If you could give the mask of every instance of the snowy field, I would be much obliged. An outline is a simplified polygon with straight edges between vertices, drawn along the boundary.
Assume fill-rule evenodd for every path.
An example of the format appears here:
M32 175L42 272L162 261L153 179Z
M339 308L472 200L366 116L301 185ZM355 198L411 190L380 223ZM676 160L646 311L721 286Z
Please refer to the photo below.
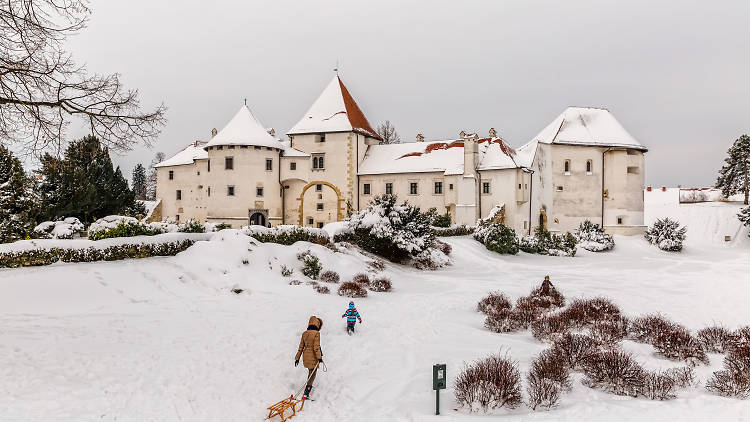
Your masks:
M483 315L475 311L476 303L489 291L500 290L515 298L528 293L547 274L567 298L604 295L616 302L629 317L658 311L695 331L717 321L731 328L750 324L750 291L747 287L750 252L744 240L722 248L689 236L683 254L664 253L638 237L616 237L617 246L613 252L596 254L581 250L575 258L494 254L469 237L444 238L453 248L453 266L435 272L423 271L388 264L384 272L393 282L395 290L355 301L364 321L353 338L346 335L342 316L349 299L316 293L309 285L290 286L288 281L301 277L295 254L309 248L322 259L324 269L336 269L344 280L366 269L367 259L351 248L335 253L321 246L299 243L290 247L256 243L235 231L224 231L174 257L0 270L0 421L262 421L266 415L265 407L296 391L305 379L306 370L293 367L293 358L310 314L324 319L321 343L328 372L319 374L312 401L295 421L351 421L493 420L492 416L456 411L451 386L441 393L442 416L434 417L434 393L431 389L431 364L447 363L449 380L456 376L464 363L500 351L507 352L525 373L531 360L548 345L533 340L530 333L496 334L483 328ZM723 421L750 420L750 402L713 396L700 387L680 391L677 400L662 402L611 395L584 387L575 374L573 391L564 395L558 408L534 413L525 407L493 413L512 420L669 421ZM648 370L681 365L654 356L652 346L625 341L623 347L633 352ZM696 368L702 382L721 364L722 355L710 355L711 365ZM289 279L279 275L283 263L298 267ZM247 290L238 296L229 290L237 287Z

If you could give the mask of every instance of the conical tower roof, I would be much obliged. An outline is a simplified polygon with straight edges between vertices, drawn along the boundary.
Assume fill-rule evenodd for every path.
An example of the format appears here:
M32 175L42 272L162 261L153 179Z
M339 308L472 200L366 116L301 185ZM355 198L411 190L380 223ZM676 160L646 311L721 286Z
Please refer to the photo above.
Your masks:
M333 132L346 132L353 131L377 139L382 139L373 128L337 74L326 87L301 120L295 124L288 133L290 135Z
M263 146L283 149L283 145L278 140L271 136L261 123L253 114L247 106L244 104L226 126L222 129L206 144L204 148L222 145L232 145Z

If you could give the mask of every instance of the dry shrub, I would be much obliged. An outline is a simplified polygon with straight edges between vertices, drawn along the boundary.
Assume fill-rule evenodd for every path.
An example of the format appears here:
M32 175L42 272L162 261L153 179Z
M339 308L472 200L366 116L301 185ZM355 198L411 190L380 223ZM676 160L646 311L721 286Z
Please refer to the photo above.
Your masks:
M364 273L358 273L353 277L352 282L360 284L367 286L370 282L370 279L368 275Z
M536 306L535 301L528 297L522 297L516 300L516 305L514 309L515 317L523 328L529 328L533 322L540 318L544 311L544 310Z
M745 326L734 331L734 334L737 338L737 346L750 345L750 326Z
M699 341L694 337L690 333L686 328L676 324L672 324L669 328L659 331L651 344L656 348L658 354L670 359L682 360L692 364L701 363L708 364L709 360Z
M329 294L330 292L330 290L328 286L320 285L316 285L315 288L316 292L323 294Z
M504 333L517 331L523 328L523 323L518 320L519 315L517 311L506 309L499 309L501 310L489 314L485 320L484 326L491 331L498 333Z
M619 343L627 334L627 330L628 320L622 316L621 319L600 321L594 322L590 329L590 335L600 346L612 347Z
M586 377L584 384L592 388L600 389L613 394L637 397L642 391L644 387L646 376L646 371L633 359L632 355L626 352L619 350L610 349L601 351L588 359L583 367L584 373Z
M565 312L570 320L578 326L587 326L595 322L617 320L621 319L621 313L619 307L607 299L602 297L598 297L587 299L575 299L564 312Z
M477 305L477 310L483 313L488 314L502 310L509 310L513 307L510 301L504 294L500 292L491 292L488 296L484 297Z
M708 352L719 353L723 353L739 344L739 335L721 326L711 326L699 330L696 337L703 347Z
M695 372L693 367L687 366L679 367L667 369L665 373L672 378L676 386L680 388L684 388L691 387L695 385Z
M570 371L564 360L552 349L548 349L539 354L536 359L532 362L530 370L527 376L527 391L529 398L527 404L531 409L535 410L539 407L549 409L557 404L563 391L567 391L571 389Z
M560 386L552 380L535 376L530 373L527 377L527 386L526 390L529 397L528 399L527 406L534 410L541 407L549 410L551 408L557 405L561 395L562 391Z
M676 398L676 382L667 372L653 372L646 375L644 381L642 392L644 396L652 400L658 400L662 401Z
M435 239L434 243L434 247L442 252L446 255L450 255L452 251L452 247L448 244L440 240L436 239Z
M321 282L332 283L339 283L340 279L340 277L338 273L334 271L328 270L326 270L320 274L319 279Z
M293 280L289 282L289 285L299 285L303 283L299 280Z
M378 292L390 292L392 288L391 280L386 277L380 277L376 278L371 282L369 287L371 291Z
M385 268L385 263L383 260L377 259L375 260L369 261L367 264L370 269L374 272L379 272L384 270Z
M568 331L571 327L571 323L564 313L557 313L559 314L545 315L531 323L531 328L534 338L541 341L552 341Z
M541 286L531 291L532 292L527 296L518 300L525 299L529 301L531 306L544 311L554 308L559 308L565 306L565 298L557 289L552 286L548 287L546 290Z
M743 344L730 350L724 360L723 370L714 372L711 378L706 382L706 389L716 394L728 397L734 397L744 399L750 397L750 344Z
M628 337L639 342L652 343L659 334L672 328L673 323L662 316L653 314L639 317L631 321L628 332Z
M367 291L361 284L354 282L345 282L340 285L338 291L338 295L347 297L356 298L361 298L367 296Z
M580 369L593 357L598 353L598 349L596 343L591 337L578 334L565 333L558 338L554 343L552 347L554 354L564 361L568 366L572 370Z
M514 408L518 407L522 401L520 374L515 362L510 361L507 357L498 354L489 356L465 367L457 377L454 392L456 400L459 405L472 411L479 409L485 411L501 407Z

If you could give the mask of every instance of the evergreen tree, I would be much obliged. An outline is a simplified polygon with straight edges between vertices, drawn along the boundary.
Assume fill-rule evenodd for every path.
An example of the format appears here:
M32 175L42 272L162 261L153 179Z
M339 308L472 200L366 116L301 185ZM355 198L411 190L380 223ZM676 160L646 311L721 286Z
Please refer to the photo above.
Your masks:
M37 208L34 200L33 187L33 180L25 173L20 160L16 157L5 147L0 144L0 243L10 242L24 238L32 233L34 227Z
M721 169L716 184L716 188L721 188L724 196L727 197L736 193L744 193L744 204L748 206L748 201L750 193L750 137L747 135L743 135L735 141L728 151L728 156L725 160L725 164Z
M136 167L133 169L132 182L133 191L137 200L146 200L146 171L144 166L140 163L135 166Z
M42 168L38 171L42 178L39 188L46 219L53 220L62 217L77 217L86 224L97 218L113 214L132 213L138 209L135 202L135 194L129 189L127 181L123 176L119 168L114 169L107 148L103 148L97 137L87 136L81 140L73 142L67 148L64 157L60 159L47 154L41 160Z
M745 226L750 227L750 207L744 207L746 208L742 208L738 214L738 218ZM750 236L750 233L747 234Z

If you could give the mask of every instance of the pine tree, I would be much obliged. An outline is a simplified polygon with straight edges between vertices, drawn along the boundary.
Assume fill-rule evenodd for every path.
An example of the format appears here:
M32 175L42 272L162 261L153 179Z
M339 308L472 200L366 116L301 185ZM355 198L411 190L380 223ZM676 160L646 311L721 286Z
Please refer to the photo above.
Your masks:
M20 160L16 157L4 146L0 145L0 243L10 242L24 238L32 233L34 227L37 208L34 199L32 179L25 173Z
M46 154L41 161L42 166L38 173L43 177L39 189L46 218L51 221L64 217L76 217L86 224L97 218L113 214L129 213L137 209L135 203L135 194L129 189L127 181L123 176L119 168L114 168L107 148L103 148L98 139L93 136L87 136L81 140L73 142L67 148L64 157L60 159Z
M738 216L738 218L745 226L750 227L750 207L746 207L741 209L737 216ZM750 233L747 234L750 236Z
M146 200L156 200L157 170L154 166L165 160L165 154L162 152L157 152L154 158L151 162L149 168L149 172L146 184Z
M736 193L744 193L744 204L747 206L750 194L750 137L747 135L743 135L735 141L728 151L728 156L725 160L725 164L719 172L719 176L716 183L716 188L721 188L724 196L728 197Z
M140 163L135 166L133 171L132 180L132 189L135 195L136 199L141 200L146 200L146 190L147 184L145 167Z

